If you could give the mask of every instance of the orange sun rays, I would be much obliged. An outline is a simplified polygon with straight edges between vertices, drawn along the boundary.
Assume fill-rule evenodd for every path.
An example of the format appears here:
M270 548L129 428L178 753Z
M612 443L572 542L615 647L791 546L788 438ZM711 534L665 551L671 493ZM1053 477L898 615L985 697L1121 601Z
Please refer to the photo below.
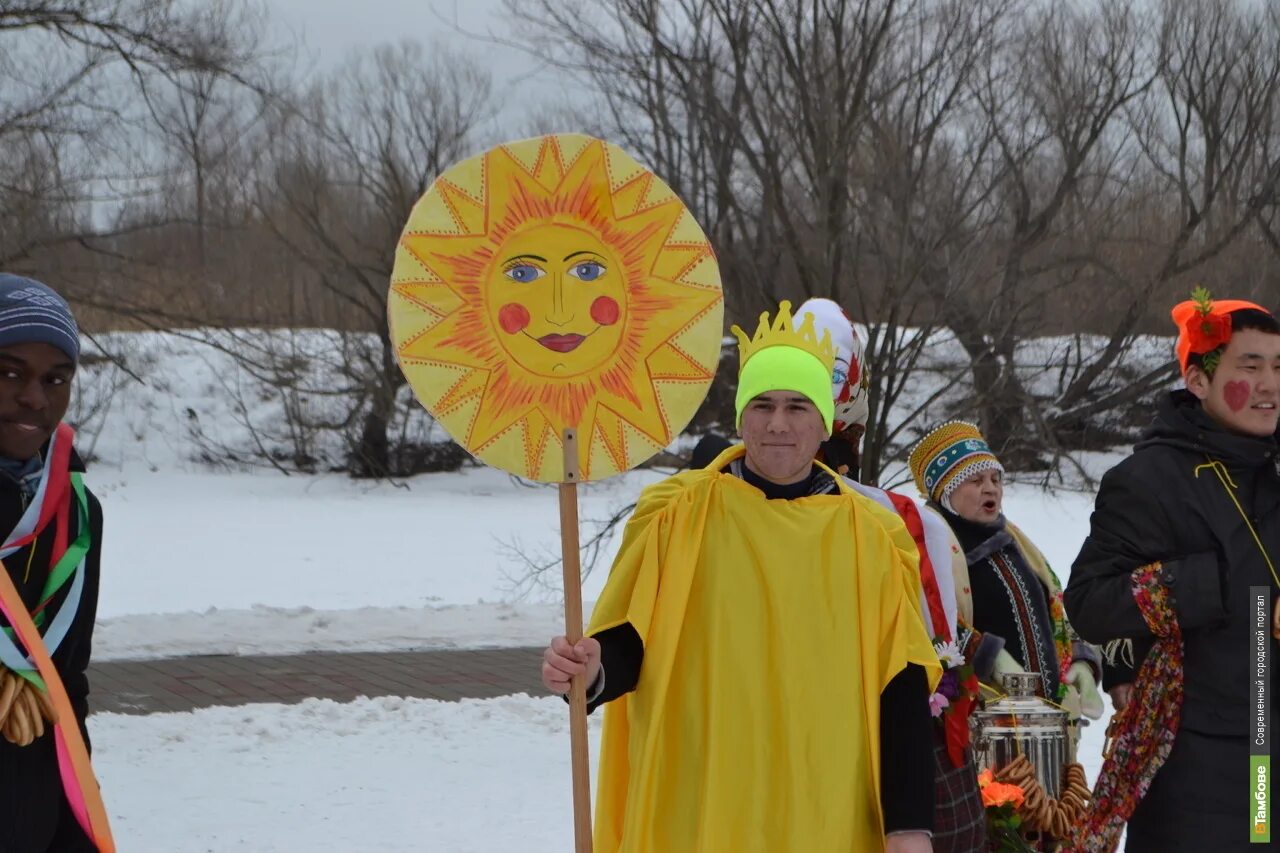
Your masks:
M564 479L561 432L570 426L578 429L582 480L600 479L627 470L669 444L700 404L718 363L723 305L714 253L704 235L677 197L661 182L616 147L581 135L555 135L502 146L446 171L416 205L398 248L389 304L392 333L401 366L420 400L461 445L490 465L548 483ZM592 235L621 266L625 297L617 343L599 365L561 378L540 374L506 351L490 310L491 280L505 242L532 223L555 223Z

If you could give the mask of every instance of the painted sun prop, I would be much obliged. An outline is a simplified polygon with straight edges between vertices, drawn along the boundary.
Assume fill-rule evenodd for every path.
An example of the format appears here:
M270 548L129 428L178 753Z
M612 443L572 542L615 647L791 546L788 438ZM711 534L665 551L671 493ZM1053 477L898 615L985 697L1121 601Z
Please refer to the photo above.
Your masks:
M391 333L400 366L419 400L464 448L487 464L544 483L564 481L562 431L576 428L581 480L599 480L634 467L668 445L696 412L713 378L721 347L723 303L717 262L707 238L683 204L666 185L613 144L566 133L506 144L456 165L441 174L415 206L397 247L388 305Z

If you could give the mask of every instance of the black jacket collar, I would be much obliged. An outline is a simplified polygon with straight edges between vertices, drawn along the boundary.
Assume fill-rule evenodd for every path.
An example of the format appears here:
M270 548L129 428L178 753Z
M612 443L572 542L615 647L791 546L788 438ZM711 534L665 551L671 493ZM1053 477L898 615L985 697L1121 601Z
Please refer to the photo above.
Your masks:
M965 553L967 563L972 565L985 559L997 551L1012 543L1013 539L1006 528L1006 519L1002 514L995 523L987 524L970 521L949 510L937 503L930 501L929 505L941 514L952 529Z

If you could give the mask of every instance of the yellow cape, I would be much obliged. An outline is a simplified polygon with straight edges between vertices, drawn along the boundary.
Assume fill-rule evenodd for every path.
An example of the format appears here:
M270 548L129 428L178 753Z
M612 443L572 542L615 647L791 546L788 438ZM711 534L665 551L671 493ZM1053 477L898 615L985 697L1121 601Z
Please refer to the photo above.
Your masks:
M909 661L925 666L932 686L942 673L919 611L917 556L913 541L897 515L841 486L841 494L768 501L759 490L718 469L744 452L737 446L724 452L711 469L685 472L645 489L625 531L621 549L591 619L590 633L630 622L644 642L645 654L637 689L606 707L600 764L595 834L596 851L638 853L698 851L873 851L884 845L880 805L879 694Z

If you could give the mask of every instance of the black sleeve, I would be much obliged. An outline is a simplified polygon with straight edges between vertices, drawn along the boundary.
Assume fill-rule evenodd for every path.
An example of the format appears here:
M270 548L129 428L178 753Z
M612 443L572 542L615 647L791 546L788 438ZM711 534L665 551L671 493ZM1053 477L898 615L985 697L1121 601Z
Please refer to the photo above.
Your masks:
M1000 651L1004 649L1006 642L1003 638L991 633L981 632L961 622L958 633L959 637L958 645L966 660L970 661L979 680L984 682L991 683L996 661Z
M1071 625L1084 640L1101 645L1117 638L1149 638L1150 632L1132 594L1131 575L1137 568L1161 561L1160 579L1172 592L1179 625L1185 630L1220 624L1226 617L1225 577L1217 553L1171 554L1177 536L1152 492L1119 468L1110 470L1103 478L1090 521L1090 532L1074 564L1063 599Z
M1105 644L1102 649L1103 656L1101 684L1104 690L1109 691L1120 685L1134 683L1137 672L1153 644L1153 638L1135 638L1133 639L1115 640Z
M698 443L690 455L690 469L703 469L709 466L725 449L732 446L732 442L714 433L707 433Z
M881 787L881 804L886 832L914 830L932 831L934 827L935 770L933 724L928 708L928 684L925 670L917 664L909 664L886 685L881 695L880 743Z
M836 435L824 442L820 448L820 458L829 468L856 481L860 472L859 443L861 439L860 433L855 439L847 438L842 435Z
M639 635L628 622L591 635L601 644L601 659L604 688L598 696L587 705L588 712L635 689L639 678L644 652L643 644ZM593 685L587 691L590 696Z

